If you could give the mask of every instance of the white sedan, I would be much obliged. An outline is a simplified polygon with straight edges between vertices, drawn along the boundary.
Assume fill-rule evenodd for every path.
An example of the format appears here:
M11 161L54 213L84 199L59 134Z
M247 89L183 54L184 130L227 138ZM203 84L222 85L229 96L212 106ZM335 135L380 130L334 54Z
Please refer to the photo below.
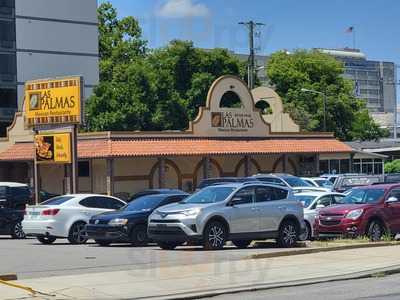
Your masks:
M81 244L86 242L87 238L84 231L84 227L92 216L102 213L119 209L127 204L118 198L108 196L92 194L70 194L56 197L48 200L36 206L27 206L25 216L22 225L23 229L27 236L36 236L39 241L44 244L51 244L58 238L67 238L71 244Z
M344 194L332 192L327 192L309 191L295 194L294 193L295 199L302 203L304 210L304 217L306 225L306 231L302 237L302 240L311 240L314 236L314 230L315 218L318 213L318 210L325 207L336 204L339 204L345 196Z

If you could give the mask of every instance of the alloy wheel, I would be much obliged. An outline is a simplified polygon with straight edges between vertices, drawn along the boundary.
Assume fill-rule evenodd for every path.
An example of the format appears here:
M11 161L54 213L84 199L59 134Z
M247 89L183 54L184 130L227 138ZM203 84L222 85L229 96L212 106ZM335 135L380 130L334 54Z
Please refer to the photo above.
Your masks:
M75 242L79 244L84 243L87 241L87 236L85 231L84 230L85 224L81 223L77 223L79 224L75 224L72 229L72 237Z
M284 242L288 245L292 245L296 242L297 238L297 234L295 226L293 224L287 223L283 229L283 238Z
M224 237L225 235L224 229L219 226L215 225L210 228L210 229L208 237L209 242L212 246L214 248L220 248L223 246L225 239Z
M382 230L380 224L374 222L370 231L370 239L373 241L379 241L381 239L382 235Z
M22 227L21 223L17 223L14 227L13 237L17 238L18 239L24 239L26 237Z

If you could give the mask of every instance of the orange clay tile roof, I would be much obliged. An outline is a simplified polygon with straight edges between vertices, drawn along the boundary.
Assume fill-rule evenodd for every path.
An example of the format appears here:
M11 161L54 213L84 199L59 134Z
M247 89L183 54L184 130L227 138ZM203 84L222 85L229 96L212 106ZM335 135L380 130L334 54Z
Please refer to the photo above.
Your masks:
M178 156L214 155L245 154L312 153L348 153L352 152L352 148L341 142L332 138L282 139L251 139L247 140L239 139L183 138L164 138L162 139L127 139L114 140L100 139L80 140L78 143L78 157L83 158L130 157ZM0 161L29 161L33 160L34 151L32 143L16 143L0 154Z

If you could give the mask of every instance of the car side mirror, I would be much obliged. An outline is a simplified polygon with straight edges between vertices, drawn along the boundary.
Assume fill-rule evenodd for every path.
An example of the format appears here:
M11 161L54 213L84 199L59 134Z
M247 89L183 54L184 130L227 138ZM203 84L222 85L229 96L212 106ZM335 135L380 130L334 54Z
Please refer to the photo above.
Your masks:
M234 197L234 199L233 197L229 203L230 206L233 206L238 205L243 203L243 199L239 197Z
M390 197L386 200L386 203L391 203L398 202L399 201L397 197L392 197L394 196Z
M326 206L322 204L318 204L316 207L316 209L321 209L326 207Z

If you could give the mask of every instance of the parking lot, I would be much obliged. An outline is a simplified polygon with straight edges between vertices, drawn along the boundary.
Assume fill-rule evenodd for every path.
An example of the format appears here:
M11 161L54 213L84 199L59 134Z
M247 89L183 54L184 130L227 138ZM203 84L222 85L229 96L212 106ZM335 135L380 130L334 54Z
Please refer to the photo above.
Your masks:
M151 269L155 267L164 266L189 265L220 261L233 261L242 259L251 254L280 251L273 242L262 248L239 249L227 246L223 251L203 251L201 247L179 247L173 251L164 251L153 245L146 247L133 247L128 244L116 244L109 247L102 247L90 242L85 245L72 245L61 239L56 241L53 245L42 245L36 239L14 240L4 237L0 237L0 255L2 259L0 266L0 274L17 274L20 279L77 274L126 270Z

